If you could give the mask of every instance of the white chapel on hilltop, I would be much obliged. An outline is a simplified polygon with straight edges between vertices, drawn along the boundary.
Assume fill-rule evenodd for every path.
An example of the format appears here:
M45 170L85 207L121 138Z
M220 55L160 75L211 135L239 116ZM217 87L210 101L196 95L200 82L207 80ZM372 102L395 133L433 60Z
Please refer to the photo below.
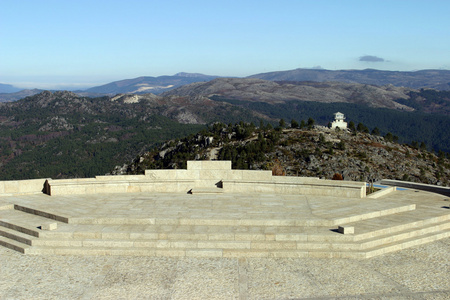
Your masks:
M335 119L332 123L331 125L331 129L336 129L334 128L339 127L339 129L347 129L347 122L343 121L345 120L345 117L343 113L338 112L334 114Z

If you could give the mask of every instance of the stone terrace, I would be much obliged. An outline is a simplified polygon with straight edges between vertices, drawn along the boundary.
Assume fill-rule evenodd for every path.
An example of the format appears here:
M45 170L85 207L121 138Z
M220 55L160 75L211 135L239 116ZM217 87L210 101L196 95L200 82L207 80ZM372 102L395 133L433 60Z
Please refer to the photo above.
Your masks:
M30 255L98 255L238 258L264 257L269 258L288 257L349 258L364 259L450 237L450 215L448 198L444 195L410 189L406 190L385 189L369 197L360 194L366 187L360 183L341 182L295 177L274 178L267 172L232 170L230 162L190 162L187 170L152 170L141 176L105 176L83 180L47 180L45 189L50 196L41 192L4 194L0 201L0 245ZM236 184L232 189L226 188L229 182Z

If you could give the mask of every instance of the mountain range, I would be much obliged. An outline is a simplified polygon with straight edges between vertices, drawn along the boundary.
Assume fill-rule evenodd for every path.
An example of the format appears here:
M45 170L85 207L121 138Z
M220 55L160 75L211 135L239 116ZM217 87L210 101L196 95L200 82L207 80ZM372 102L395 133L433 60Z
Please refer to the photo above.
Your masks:
M256 78L274 81L308 81L323 82L334 81L352 83L360 83L380 86L389 85L412 88L412 89L429 88L440 90L450 90L450 70L423 70L407 72L403 71L387 71L371 69L357 70L342 70L306 69L295 69L295 70L271 72L258 74L250 76L248 78Z
M89 177L110 172L114 166L121 165L147 150L172 139L194 134L218 122L226 124L255 124L276 127L281 119L303 123L307 120L319 125L327 125L332 119L335 112L340 111L345 113L347 120L363 131L374 131L381 135L398 136L398 143L423 144L426 149L450 152L450 117L442 113L449 112L450 92L432 90L410 91L407 98L393 99L402 95L402 89L384 87L373 90L372 86L361 84L333 83L333 88L327 92L329 84L324 84L323 90L316 86L309 91L310 97L322 92L325 102L309 101L297 98L288 98L290 91L300 88L292 84L274 82L257 79L240 79L218 78L208 82L186 85L160 95L146 94L123 94L93 98L80 96L71 92L51 92L47 91L12 102L0 103L0 173L2 179ZM384 101L369 101L374 94L380 95L384 94L387 105L399 104L399 109L376 107ZM178 152L176 159L187 159L185 152ZM341 94L340 102L327 102ZM276 98L285 94L286 100ZM345 93L354 96L347 99ZM237 129L239 135L242 130Z
M177 87L195 82L202 82L211 80L219 76L213 76L196 73L188 73L182 72L171 76L148 77L147 76L117 81L104 85L90 88L84 91L77 91L78 94L85 96L113 95L122 93L141 94L150 93L155 94L159 94L170 89L177 88Z
M429 88L440 90L450 90L450 70L424 70L409 72L376 70L372 69L358 70L342 70L306 69L295 69L295 70L271 72L252 75L246 78L261 79L271 81L290 81L297 82L301 81L322 82L333 82L356 83L380 86L391 85L398 87L404 87L412 89ZM118 94L143 94L148 93L159 94L187 84L198 82L206 82L219 77L219 76L206 75L197 73L188 73L183 72L170 76L165 76L153 77L145 76L132 79L128 79L117 81L83 90L75 91L78 95L84 96L95 97L107 95L111 96ZM21 90L11 85L0 84L0 102L13 101L23 98L23 92L17 93ZM42 90L28 90L28 94L37 94Z

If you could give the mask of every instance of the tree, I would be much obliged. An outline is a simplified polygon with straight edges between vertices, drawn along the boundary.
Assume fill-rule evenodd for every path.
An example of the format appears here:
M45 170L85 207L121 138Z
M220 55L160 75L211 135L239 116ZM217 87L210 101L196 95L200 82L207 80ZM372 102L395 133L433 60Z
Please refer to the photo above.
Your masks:
M284 128L285 128L286 124L284 119L280 119L279 123L279 127Z
M385 136L384 139L389 142L392 142L393 141L393 137L392 133L388 132Z
M306 125L304 120L301 120L300 127L300 129L304 128Z
M368 133L369 131L367 127L363 124L360 122L359 124L358 122L357 129L360 132Z
M312 118L310 116L307 122L308 127L311 129L313 126L315 122L316 121Z
M299 124L296 120L292 119L291 122L291 128L298 128L299 126Z
M376 127L372 130L371 134L374 135L380 135L380 132L378 128Z
M420 146L420 150L425 151L423 150L427 150L427 148L425 142L421 142Z
M350 121L348 125L348 129L352 131L356 131L355 125L353 121Z

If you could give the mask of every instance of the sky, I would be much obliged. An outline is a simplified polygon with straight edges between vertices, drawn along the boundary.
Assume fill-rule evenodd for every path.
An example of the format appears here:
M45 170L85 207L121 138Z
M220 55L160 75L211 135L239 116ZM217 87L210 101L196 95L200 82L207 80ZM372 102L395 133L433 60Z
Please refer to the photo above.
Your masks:
M13 85L22 88L83 88L141 76L173 75L179 72L201 73L210 75L243 77L259 73L306 68L322 68L331 70L372 68L381 70L410 71L424 69L450 69L450 1L446 0L277 0L230 0L224 1L204 0L172 0L168 1L138 0L117 1L113 0L55 0L0 0L0 83Z

